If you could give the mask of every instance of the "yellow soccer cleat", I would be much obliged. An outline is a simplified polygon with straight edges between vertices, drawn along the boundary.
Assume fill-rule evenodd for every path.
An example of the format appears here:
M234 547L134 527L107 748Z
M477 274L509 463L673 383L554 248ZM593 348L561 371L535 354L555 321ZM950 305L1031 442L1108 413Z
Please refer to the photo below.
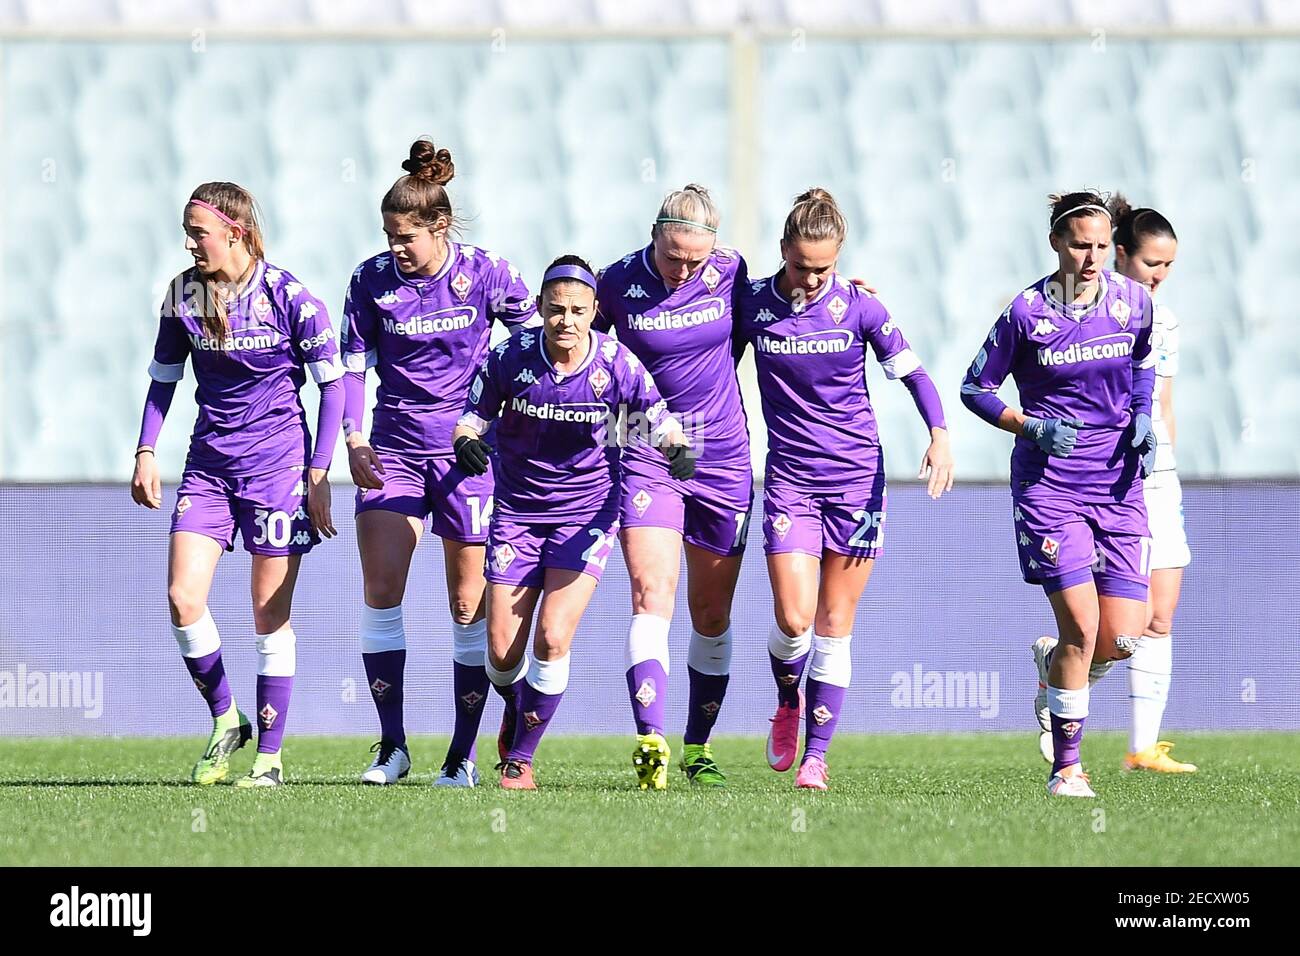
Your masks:
M637 744L632 758L640 790L667 790L671 752L666 739L657 732L643 735L637 735Z
M1151 747L1141 751L1127 754L1124 760L1124 770L1146 770L1165 773L1190 773L1198 771L1196 765L1177 761L1168 754L1174 745L1167 741L1160 741Z

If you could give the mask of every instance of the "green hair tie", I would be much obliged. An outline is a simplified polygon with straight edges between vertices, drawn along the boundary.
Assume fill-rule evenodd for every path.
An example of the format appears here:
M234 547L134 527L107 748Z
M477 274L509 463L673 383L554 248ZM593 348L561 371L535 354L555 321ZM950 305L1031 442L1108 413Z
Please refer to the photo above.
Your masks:
M661 217L656 220L656 224L672 223L688 225L702 229L716 234L717 228L706 224L684 219Z

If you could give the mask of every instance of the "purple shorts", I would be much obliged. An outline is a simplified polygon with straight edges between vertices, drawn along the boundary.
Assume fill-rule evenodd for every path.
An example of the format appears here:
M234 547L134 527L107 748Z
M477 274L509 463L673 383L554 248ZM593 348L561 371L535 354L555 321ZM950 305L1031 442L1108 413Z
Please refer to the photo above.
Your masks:
M306 470L302 464L255 476L241 477L221 477L188 467L183 474L171 523L171 532L183 531L201 534L214 539L226 550L233 550L234 530L238 527L245 548L250 554L276 556L307 553L320 540L307 515Z
M695 476L684 482L670 477L666 460L657 450L649 452L627 452L622 460L621 511L623 528L660 527L678 531L686 542L722 556L743 554L753 494L753 477L749 462L715 464L696 461Z
M1151 555L1151 544L1141 482L1134 482L1122 501L1082 504L1057 491L1047 490L1036 484L1021 489L1013 482L1013 516L1018 554L1024 581L1041 585L1047 594L1093 580L1100 595L1147 600Z
M599 580L616 542L619 525L618 515L606 510L587 520L560 524L522 520L494 514L491 521L486 558L485 577L491 583L539 587L544 584L545 568L558 568L583 572Z
M780 479L769 479L764 488L764 523L765 553L770 554L802 552L820 559L825 549L848 556L874 558L882 552L887 493L884 473L876 473L846 487L829 490L798 487Z
M491 469L483 476L471 476L462 471L453 459L424 459L402 456L392 452L375 450L385 471L381 476L385 486L379 490L357 489L355 514L373 510L390 511L421 519L432 516L431 529L439 537L459 542L481 544L487 539L487 528L492 513L494 484Z

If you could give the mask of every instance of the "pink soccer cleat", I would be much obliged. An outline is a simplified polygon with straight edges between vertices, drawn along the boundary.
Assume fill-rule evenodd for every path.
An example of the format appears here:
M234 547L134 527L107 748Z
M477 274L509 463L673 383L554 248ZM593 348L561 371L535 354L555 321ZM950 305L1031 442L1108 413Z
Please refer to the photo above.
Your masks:
M775 716L770 719L771 726L767 740L767 760L772 769L781 772L787 771L793 766L798 750L798 738L803 711L804 695L800 689L798 696L798 705L793 708L778 704Z
M827 765L822 759L814 756L804 760L799 769L796 780L796 787L824 791L828 790L828 780L829 774Z

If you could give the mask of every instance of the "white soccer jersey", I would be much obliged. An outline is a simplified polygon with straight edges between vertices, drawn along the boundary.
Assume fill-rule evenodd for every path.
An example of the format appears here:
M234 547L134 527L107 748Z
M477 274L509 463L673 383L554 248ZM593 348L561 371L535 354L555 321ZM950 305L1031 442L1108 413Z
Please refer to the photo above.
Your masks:
M1165 379L1175 378L1179 367L1179 323L1177 317L1167 305L1156 301L1153 312L1152 347L1156 357L1156 375L1152 411L1153 430L1158 442L1153 479L1164 472L1174 472L1176 465L1174 451L1167 426L1163 418L1160 396Z

